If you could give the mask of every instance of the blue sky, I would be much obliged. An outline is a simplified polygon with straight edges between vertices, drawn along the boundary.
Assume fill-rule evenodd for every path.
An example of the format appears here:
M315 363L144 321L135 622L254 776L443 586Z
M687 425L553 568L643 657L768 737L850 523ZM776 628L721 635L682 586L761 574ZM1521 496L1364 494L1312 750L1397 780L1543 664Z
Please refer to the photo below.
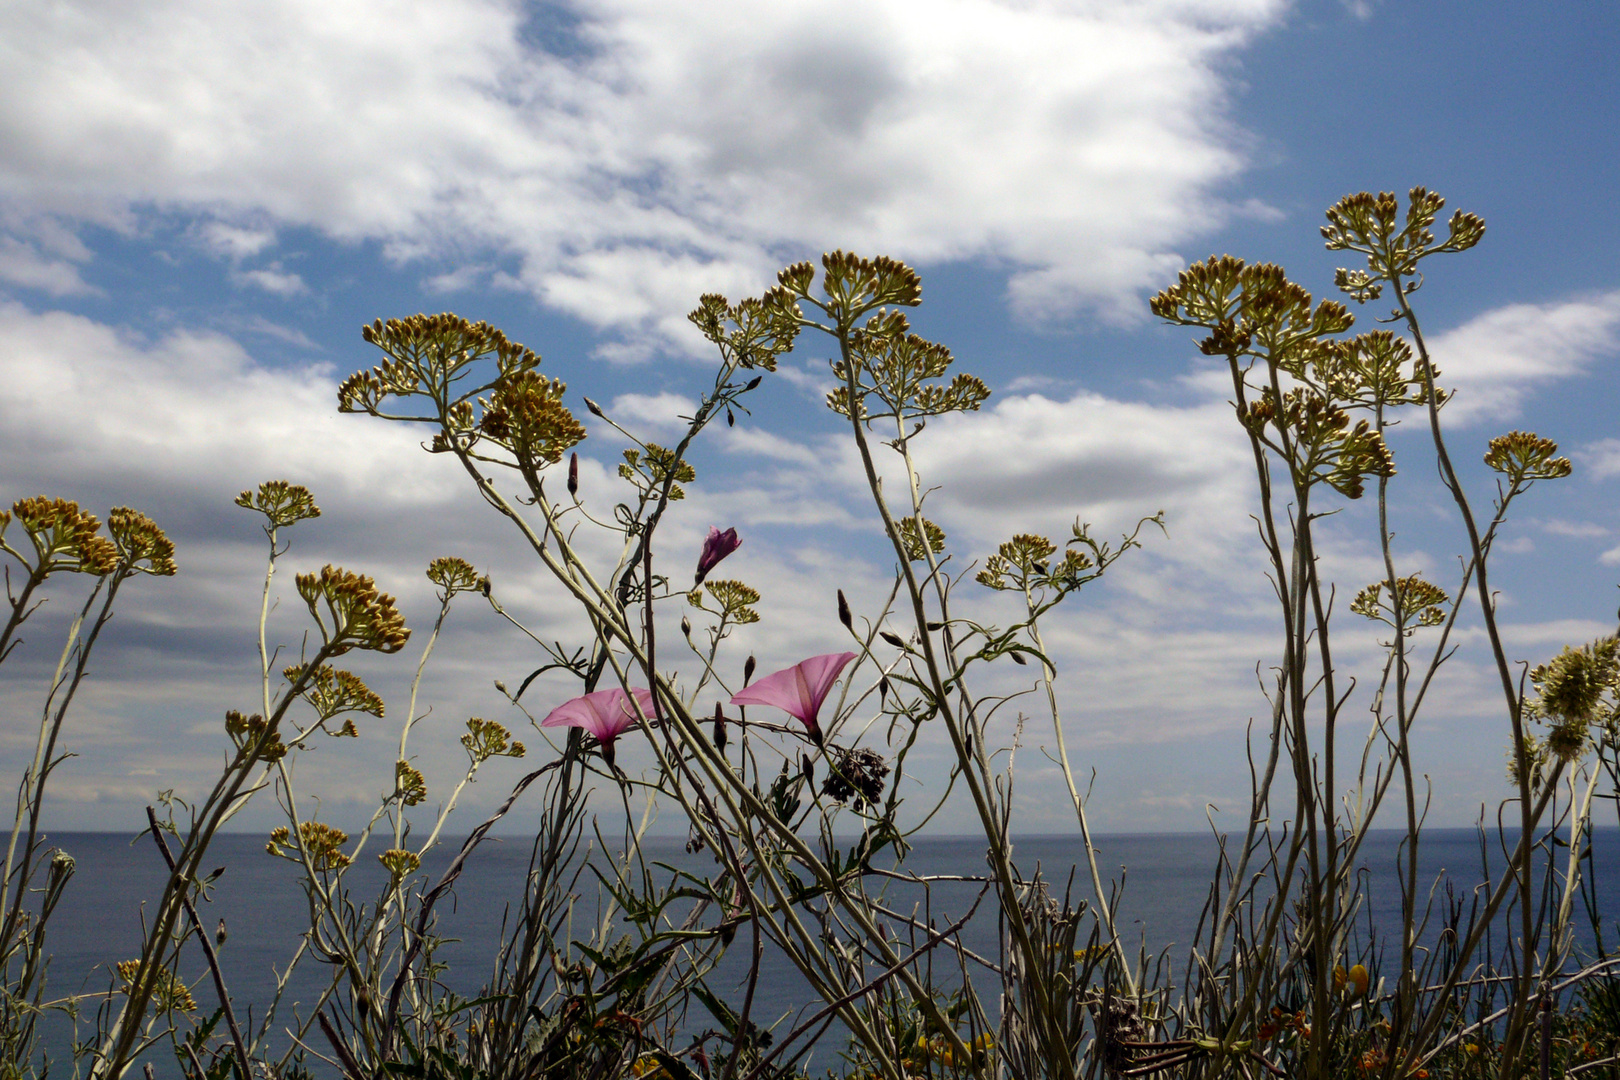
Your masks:
M78 756L56 775L59 826L126 828L158 788L199 784L221 753L220 714L253 700L251 632L259 538L230 496L273 475L309 484L328 513L296 539L290 568L336 561L377 575L424 627L432 603L420 569L436 554L464 554L492 572L512 609L557 634L573 632L543 582L447 467L399 433L334 413L335 381L375 360L357 333L371 318L447 309L493 322L543 355L546 368L655 440L704 383L709 358L683 319L701 292L757 293L780 265L839 247L906 258L925 278L916 325L997 390L985 412L942 429L922 461L963 564L1017 530L1063 533L1077 516L1113 532L1162 507L1171 533L1065 614L1051 634L1064 654L1063 701L1078 765L1097 768L1097 826L1117 830L1199 828L1206 804L1234 807L1246 789L1242 728L1262 710L1253 665L1273 658L1261 565L1244 519L1254 492L1221 387L1184 332L1150 323L1145 299L1188 262L1219 251L1279 263L1320 294L1340 261L1317 237L1322 209L1347 192L1428 186L1489 222L1479 249L1435 263L1418 308L1452 384L1456 456L1475 463L1489 436L1520 426L1556 439L1578 464L1575 478L1533 493L1503 543L1498 576L1514 655L1533 661L1612 629L1620 574L1620 452L1615 367L1620 352L1618 15L1612 5L1233 1L675 4L620 0L541 6L491 0L112 4L13 5L0 18L0 325L0 500L39 492L148 510L177 540L183 575L132 592L70 736ZM710 524L737 525L746 541L728 568L766 593L766 620L737 646L780 664L842 644L829 597L867 595L887 573L835 419L818 404L825 357L807 348L762 388L755 413L701 448L702 478L667 539L678 563ZM1440 822L1460 823L1500 796L1504 722L1468 640L1419 730ZM513 719L489 684L526 673L532 659L488 611L459 610L424 692L436 711L412 739L440 791L456 769L458 715ZM299 767L334 819L359 815L392 780L393 720ZM1403 557L1443 580L1457 550L1419 441L1399 436ZM53 633L50 608L0 679L0 764L20 771ZM1350 509L1328 557L1351 591L1376 575L1365 508ZM1031 753L1021 771L1026 829L1060 832L1054 772ZM617 443L599 430L584 445L586 490L609 491ZM404 662L365 669L402 712ZM1367 674L1372 638L1346 626L1346 659ZM502 794L498 773L471 791L474 810ZM287 610L277 632L295 647L301 627Z

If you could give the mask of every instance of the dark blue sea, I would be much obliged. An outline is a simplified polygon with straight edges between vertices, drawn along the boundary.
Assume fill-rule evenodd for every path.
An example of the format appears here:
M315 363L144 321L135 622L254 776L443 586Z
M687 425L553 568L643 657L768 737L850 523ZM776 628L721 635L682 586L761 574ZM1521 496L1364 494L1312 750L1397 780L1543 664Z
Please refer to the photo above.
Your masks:
M113 964L138 955L143 907L157 898L166 875L149 837L82 833L52 835L49 841L77 859L77 871L47 934L50 963L47 999L108 989ZM263 836L229 835L216 838L205 865L225 867L200 915L210 932L221 917L229 929L220 964L239 1012L257 1019L306 930L308 906L291 864L265 854ZM1218 846L1209 834L1102 836L1100 866L1105 879L1117 887L1120 931L1131 951L1143 946L1151 955L1167 949L1178 976L1204 904ZM489 977L508 903L516 910L531 850L523 838L491 838L477 850L453 894L440 904L438 933L456 940L439 954L451 964L446 983L458 993L474 996ZM1481 880L1481 841L1474 829L1426 831L1420 850L1424 888L1446 874L1464 894ZM1399 833L1374 833L1362 854L1367 909L1359 925L1397 926L1401 895L1394 874ZM917 874L983 874L985 850L983 838L939 837L916 840L905 866ZM753 1010L760 1020L791 1019L811 1000L800 977L785 961L767 955ZM1620 937L1620 830L1606 829L1595 833L1596 890L1609 947ZM1026 837L1016 842L1015 862L1027 876L1037 865L1060 894L1080 853L1074 837ZM304 1014L330 978L330 968L306 956L292 977L275 1025L278 1030ZM978 889L955 882L934 889L931 914L940 926L962 916ZM687 855L679 839L651 840L652 857L702 874L715 871L708 855ZM964 933L967 948L993 955L998 934L990 897ZM357 897L373 897L382 873L368 854L351 872ZM66 1058L73 1029L54 1014L45 1025L52 1058ZM444 843L422 869L436 881L461 842ZM1075 896L1089 899L1090 884L1083 868L1074 878ZM202 958L193 945L184 975L203 974ZM818 1072L835 1063L834 1048L817 1049ZM583 898L581 913L587 925L597 908L594 893ZM214 995L206 982L197 998L206 1013L214 1007ZM1495 840L1489 844L1493 868L1502 864ZM724 968L714 984L726 993Z

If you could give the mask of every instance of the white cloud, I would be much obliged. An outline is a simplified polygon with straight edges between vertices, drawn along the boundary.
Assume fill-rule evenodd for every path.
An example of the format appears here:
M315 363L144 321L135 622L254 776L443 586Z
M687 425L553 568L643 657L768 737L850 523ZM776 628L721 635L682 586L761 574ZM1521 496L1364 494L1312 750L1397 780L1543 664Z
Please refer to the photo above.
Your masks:
M0 236L0 280L9 284L39 291L54 297L93 294L100 292L83 280L78 267L66 259L47 257L34 244L9 236Z
M216 333L182 331L150 344L83 317L57 312L35 314L15 304L0 306L0 335L9 345L0 355L0 374L9 390L0 400L0 477L9 487L49 485L64 489L90 482L107 489L129 484L147 490L185 491L190 499L228 498L268 476L266 469L327 490L338 487L404 505L444 499L448 482L437 469L401 469L397 459L418 460L414 433L336 414L334 379L322 369L270 371L257 366L237 342Z
M1265 214L1264 207L1224 205L1210 191L1243 167L1243 140L1228 122L1221 60L1280 18L1283 0L1219 0L1078 6L942 0L923 19L905 2L669 5L658 0L581 0L571 55L550 55L527 43L524 6L509 0L456 0L427 6L379 0L333 5L311 0L171 0L135 5L87 0L75 5L13 5L0 14L0 34L32 43L0 72L0 185L16 208L130 229L148 207L209 216L205 238L234 259L263 251L280 225L310 226L340 238L377 238L396 259L460 251L471 266L515 255L521 285L558 309L655 344L694 340L681 317L695 292L756 290L783 258L839 245L924 262L990 256L1013 268L1010 299L1028 318L1065 317L1080 304L1117 319L1140 320L1138 292L1182 267L1175 247L1234 213ZM292 289L292 276L250 271L262 287Z
M1550 519L1539 522L1540 526L1549 534L1580 539L1588 539L1609 536L1610 529L1592 522L1577 522L1560 519Z
M1445 417L1453 428L1477 422L1507 420L1518 414L1522 400L1542 383L1583 373L1596 361L1613 357L1620 348L1620 291L1612 291L1587 298L1543 304L1514 304L1492 310L1434 338L1429 349L1442 373L1440 384L1456 389L1457 396L1446 408Z
M1593 478L1600 480L1620 475L1620 438L1605 438L1594 442L1574 452L1576 459L1585 465Z
M278 296L287 297L298 295L307 291L307 287L300 275L296 273L284 271L279 263L272 263L266 268L232 271L231 278L234 282L259 288Z
M271 229L242 227L218 221L211 221L201 226L198 233L205 246L214 252L233 260L238 260L256 255L275 242L275 233Z
M633 393L616 396L608 410L608 416L635 434L654 433L665 435L685 431L689 423L681 417L691 418L698 411L697 403L683 396L668 392L653 395Z

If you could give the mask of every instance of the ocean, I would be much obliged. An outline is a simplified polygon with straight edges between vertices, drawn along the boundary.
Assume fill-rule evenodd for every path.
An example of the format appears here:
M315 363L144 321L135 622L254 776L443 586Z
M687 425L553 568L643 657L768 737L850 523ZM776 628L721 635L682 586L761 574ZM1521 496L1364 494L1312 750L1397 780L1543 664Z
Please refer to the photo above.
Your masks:
M77 859L76 873L50 926L47 999L105 990L113 983L112 966L139 953L142 907L157 898L166 874L150 838L100 833L63 833L49 839ZM204 863L225 868L199 912L210 933L222 917L229 935L220 951L221 967L240 1016L259 1018L308 925L308 906L291 863L266 855L263 836L228 835L217 838ZM1105 881L1124 882L1117 906L1120 934L1130 950L1167 951L1178 977L1202 909L1217 854L1216 841L1207 834L1099 836L1100 865ZM528 863L529 843L519 837L489 838L476 852L453 894L440 903L438 933L453 940L439 955L451 964L445 981L457 994L474 995L489 977L508 904L516 908ZM1424 888L1446 874L1464 893L1480 880L1480 837L1473 829L1428 830L1420 847ZM1367 909L1358 924L1395 927L1401 900L1394 869L1400 833L1375 832L1362 854ZM980 837L917 838L906 867L919 874L977 874L984 870L985 843ZM787 1016L786 1030L811 997L796 969L767 953L753 1014L765 1021ZM1620 829L1602 829L1595 833L1596 890L1609 944L1620 939ZM1027 875L1038 865L1060 895L1080 853L1077 837L1024 837L1015 842L1014 860ZM330 968L306 955L290 981L276 1025L278 1031L307 1009L331 977ZM931 912L940 926L961 917L979 890L971 885L946 882L933 891ZM711 856L687 854L678 839L650 840L651 858L698 873L714 870ZM967 948L993 954L997 932L991 896L964 932ZM373 856L378 845L351 870L356 898L372 899L383 878ZM48 1050L56 1061L66 1057L74 1031L60 1014L50 1014L43 1027ZM436 880L461 843L454 839L424 860L424 872ZM712 983L721 994L741 972L743 949L736 948ZM592 877L581 878L584 922L596 911ZM204 982L196 996L205 1013L215 1005L211 983ZM185 970L195 976L204 972L201 954L192 946ZM1075 896L1090 897L1089 881L1083 866L1074 881ZM817 1049L820 1068L835 1063L833 1047ZM173 1058L162 1056L158 1075L172 1071ZM1503 861L1493 839L1493 866Z

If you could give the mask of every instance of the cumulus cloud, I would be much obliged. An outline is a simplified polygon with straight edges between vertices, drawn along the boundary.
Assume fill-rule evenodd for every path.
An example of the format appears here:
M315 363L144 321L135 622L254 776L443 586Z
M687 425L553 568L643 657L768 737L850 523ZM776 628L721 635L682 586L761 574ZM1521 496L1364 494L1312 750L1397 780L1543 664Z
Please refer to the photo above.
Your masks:
M284 298L298 295L307 291L307 286L299 274L282 270L280 263L272 263L268 267L248 270L233 271L230 279L238 284L255 287Z
M379 0L335 6L307 0L256 0L227 7L193 0L146 4L18 5L0 15L0 32L33 44L0 74L0 191L28 213L131 229L149 209L208 215L201 239L229 259L261 254L280 225L309 226L339 238L376 238L395 259L458 252L470 274L494 255L516 267L504 276L555 307L636 341L626 358L695 338L680 317L697 290L750 291L788 255L839 245L926 262L986 256L1012 267L1010 300L1027 318L1062 318L1084 305L1113 318L1140 319L1136 293L1182 266L1174 246L1232 215L1264 208L1226 206L1210 192L1244 165L1244 139L1228 122L1221 59L1279 19L1283 0L1167 0L1124 6L945 0L921 20L903 3L715 3L691 10L651 0L586 0L544 13L563 24L554 34L533 33L528 8L511 0L462 0L426 6ZM296 277L272 267L242 277L272 291L296 291ZM454 266L435 281L448 290L466 281Z
M78 266L65 258L54 258L43 252L34 244L13 236L0 236L0 281L16 286L41 292L54 297L95 294L100 291L84 282Z
M1576 451L1574 456L1585 466L1592 478L1601 480L1620 475L1620 439L1612 438L1604 438L1596 441Z
M1513 304L1493 309L1432 340L1430 350L1442 373L1441 384L1457 389L1457 396L1446 408L1446 418L1454 428L1482 421L1510 419L1518 413L1523 400L1540 384L1581 374L1599 360L1612 358L1620 348L1620 290L1589 297L1543 304Z

